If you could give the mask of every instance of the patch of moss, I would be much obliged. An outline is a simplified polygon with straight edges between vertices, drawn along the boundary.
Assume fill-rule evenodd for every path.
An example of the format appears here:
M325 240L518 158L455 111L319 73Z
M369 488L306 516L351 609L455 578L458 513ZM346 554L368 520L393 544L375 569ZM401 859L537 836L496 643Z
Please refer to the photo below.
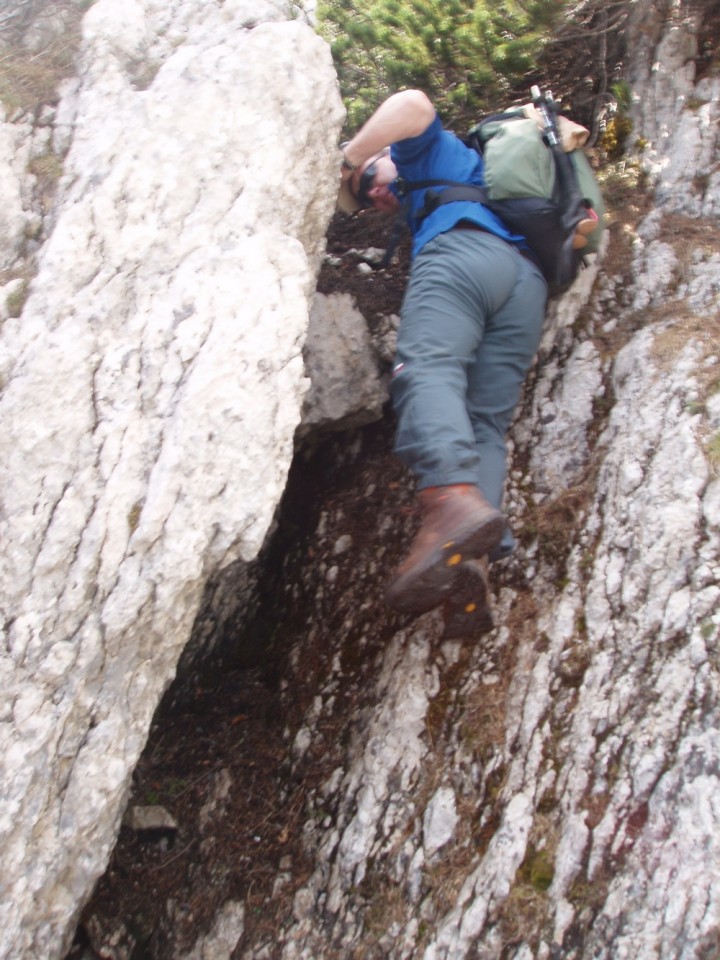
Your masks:
M717 432L707 440L706 448L709 459L714 468L720 468L720 432Z
M46 183L54 183L61 177L63 170L63 165L61 159L54 153L48 152L32 158L28 165L28 171L39 179Z
M710 102L710 101L704 99L693 97L689 97L686 103L687 109L691 111L697 111Z
M142 511L143 505L143 501L138 501L133 505L128 514L127 522L131 533L132 534L137 528Z
M525 858L518 871L517 878L521 884L529 885L535 892L542 893L547 891L551 885L554 875L554 863L550 852L547 848L539 849L529 846L527 850Z
M27 281L23 281L14 291L7 296L6 303L7 310L10 317L15 318L20 316L29 295L29 285Z
M513 887L499 911L498 923L503 939L508 946L516 946L524 942L532 946L537 944L547 921L548 911L547 897L534 889L528 884L521 884Z

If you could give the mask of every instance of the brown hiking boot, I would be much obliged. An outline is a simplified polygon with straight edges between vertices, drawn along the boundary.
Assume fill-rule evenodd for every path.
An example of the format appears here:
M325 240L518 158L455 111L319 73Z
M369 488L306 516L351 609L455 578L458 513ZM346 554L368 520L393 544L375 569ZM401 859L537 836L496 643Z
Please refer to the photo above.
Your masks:
M445 627L442 639L446 640L473 637L479 637L493 629L494 624L490 604L490 596L488 566L488 558L484 557L478 560L471 559L461 565L452 585L452 590L443 604L443 616Z
M423 522L406 559L400 566L386 591L385 598L388 605L401 612L420 613L430 610L445 599L452 587L459 565L468 559L485 556L499 543L505 529L505 516L489 504L477 487L468 483L423 489L418 495L423 515Z

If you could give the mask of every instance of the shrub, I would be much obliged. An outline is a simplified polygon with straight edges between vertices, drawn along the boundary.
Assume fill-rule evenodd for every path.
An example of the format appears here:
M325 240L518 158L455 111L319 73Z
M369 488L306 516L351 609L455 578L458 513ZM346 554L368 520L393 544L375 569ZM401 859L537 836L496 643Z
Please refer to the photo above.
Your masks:
M477 114L508 98L513 89L527 87L537 80L540 53L566 8L566 0L533 0L522 4L509 0L323 0L318 9L320 31L330 42L348 115L348 130L355 131L387 95L406 87L420 87L428 93L447 122L464 125Z

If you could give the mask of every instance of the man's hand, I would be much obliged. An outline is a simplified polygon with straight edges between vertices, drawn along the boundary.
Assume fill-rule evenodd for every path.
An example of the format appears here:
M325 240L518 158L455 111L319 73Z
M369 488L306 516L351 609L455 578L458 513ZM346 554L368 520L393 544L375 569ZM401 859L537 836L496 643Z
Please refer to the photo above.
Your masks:
M355 175L355 171L354 171L343 165L341 165L340 170L340 188L344 184L350 182Z

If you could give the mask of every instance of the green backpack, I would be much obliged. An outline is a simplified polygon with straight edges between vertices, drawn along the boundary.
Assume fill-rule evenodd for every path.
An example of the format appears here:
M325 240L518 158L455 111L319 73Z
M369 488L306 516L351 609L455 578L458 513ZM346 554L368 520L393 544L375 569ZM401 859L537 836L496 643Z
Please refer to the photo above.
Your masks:
M542 127L521 108L488 117L476 124L463 141L484 157L486 188L445 180L429 180L404 184L405 191L425 188L424 215L428 215L441 204L461 200L476 200L489 208L514 232L523 235L548 284L551 293L563 292L574 280L586 254L599 250L604 226L605 208L598 182L582 149L564 150L558 126L558 108L550 93L543 95L536 86L533 90L533 102L542 119Z
M483 154L488 197L492 202L530 197L557 199L558 177L555 160L536 121L526 116L522 108L480 122L470 131L468 138L475 141L472 145ZM605 208L599 184L585 154L580 147L566 153L572 165L580 193L588 208L593 210L598 219L598 227L587 235L587 242L582 248L583 254L598 252L604 231Z

